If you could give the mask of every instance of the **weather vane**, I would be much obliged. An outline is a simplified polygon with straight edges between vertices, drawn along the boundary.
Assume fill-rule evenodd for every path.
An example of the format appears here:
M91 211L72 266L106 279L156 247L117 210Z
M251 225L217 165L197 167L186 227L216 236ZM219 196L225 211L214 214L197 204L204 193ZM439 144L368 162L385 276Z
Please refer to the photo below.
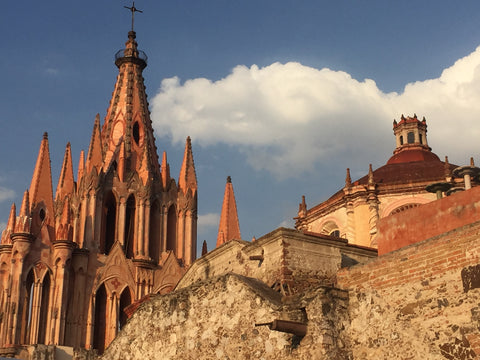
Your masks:
M131 7L125 6L123 7L130 10L132 14L132 31L134 31L134 16L135 12L143 13L144 12L140 10L135 7L135 4L133 0Z

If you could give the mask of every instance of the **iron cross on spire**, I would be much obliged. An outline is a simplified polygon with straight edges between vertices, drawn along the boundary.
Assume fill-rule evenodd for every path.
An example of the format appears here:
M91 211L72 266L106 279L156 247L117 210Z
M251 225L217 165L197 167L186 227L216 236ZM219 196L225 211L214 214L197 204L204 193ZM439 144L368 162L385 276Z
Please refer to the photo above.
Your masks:
M142 13L144 12L140 10L135 7L135 4L133 0L131 7L125 6L123 7L130 10L132 14L132 31L134 31L134 13L137 12Z

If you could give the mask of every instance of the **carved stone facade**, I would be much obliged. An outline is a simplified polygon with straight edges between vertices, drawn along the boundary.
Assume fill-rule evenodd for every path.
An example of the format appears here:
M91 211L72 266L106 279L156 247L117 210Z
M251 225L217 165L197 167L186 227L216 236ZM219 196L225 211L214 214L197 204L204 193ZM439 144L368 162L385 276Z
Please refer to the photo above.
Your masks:
M348 239L349 243L377 248L378 221L386 216L433 201L437 198L436 194L427 191L425 186L438 182L450 182L454 184L463 185L463 179L456 179L452 176L452 172L456 165L449 164L447 157L443 163L427 144L427 127L426 120L418 120L416 115L412 117L406 117L402 116L398 123L394 121L393 128L396 139L396 147L392 156L385 165L375 170L370 165L368 174L352 183L349 168L347 172L345 186L327 200L308 209L304 197L300 205L295 227L300 230L333 235Z
M65 155L55 198L53 194L47 133L43 137L30 188L25 192L19 216L13 204L7 227L1 236L0 251L0 347L5 355L15 353L21 346L30 344L63 345L77 348L96 349L101 353L126 323L124 308L148 294L157 293L163 294L172 290L186 270L196 258L197 184L190 139L186 141L185 153L178 182L171 178L165 152L160 166L142 75L147 59L145 54L137 48L134 31L129 31L125 49L117 53L115 62L119 71L109 108L102 127L98 114L95 121L87 157L81 152L76 182L74 179L70 143L66 148Z

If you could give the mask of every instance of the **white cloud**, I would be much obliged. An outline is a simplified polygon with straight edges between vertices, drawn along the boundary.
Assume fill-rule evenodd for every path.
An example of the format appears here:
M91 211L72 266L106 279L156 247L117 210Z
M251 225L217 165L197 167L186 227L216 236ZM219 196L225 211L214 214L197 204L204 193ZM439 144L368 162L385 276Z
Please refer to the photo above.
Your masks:
M219 223L220 215L217 213L207 213L209 214L199 215L198 218L198 227L203 230L207 228L214 227L218 227Z
M57 76L59 74L59 70L58 69L49 67L44 70L45 72L45 74L52 76Z
M7 201L5 200L13 199L15 195L15 193L13 190L0 186L0 202Z
M285 177L305 172L332 159L348 158L354 163L356 158L363 163L383 158L393 150L394 144L392 129L393 118L399 118L400 114L426 116L429 127L429 144L434 143L440 157L447 153L453 158L467 160L477 146L480 129L478 122L480 112L480 47L475 52L457 61L452 67L445 69L439 78L407 84L403 93L383 93L372 80L357 81L345 72L325 68L320 70L292 62L284 64L276 63L263 68L238 66L226 77L215 82L202 78L189 80L182 84L178 78L165 79L152 102L152 118L157 132L171 135L173 142L181 142L188 134L200 146L227 144L235 146L247 155L247 160L253 168L267 170L278 176Z
M0 222L0 237L3 231L4 231L7 226L7 223L5 222Z

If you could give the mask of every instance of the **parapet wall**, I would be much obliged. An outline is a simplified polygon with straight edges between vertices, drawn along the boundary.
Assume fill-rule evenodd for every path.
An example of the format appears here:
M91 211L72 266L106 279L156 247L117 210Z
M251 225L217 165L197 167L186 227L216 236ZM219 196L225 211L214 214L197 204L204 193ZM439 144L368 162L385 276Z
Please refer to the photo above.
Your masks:
M378 224L378 254L381 255L403 247L447 232L457 228L480 220L480 186L465 191L459 192L443 198L381 219Z
M349 306L350 324L345 330L352 346L353 359L476 359L480 352L480 222L477 222L384 255L365 264L343 269L337 275L337 287L349 291Z

